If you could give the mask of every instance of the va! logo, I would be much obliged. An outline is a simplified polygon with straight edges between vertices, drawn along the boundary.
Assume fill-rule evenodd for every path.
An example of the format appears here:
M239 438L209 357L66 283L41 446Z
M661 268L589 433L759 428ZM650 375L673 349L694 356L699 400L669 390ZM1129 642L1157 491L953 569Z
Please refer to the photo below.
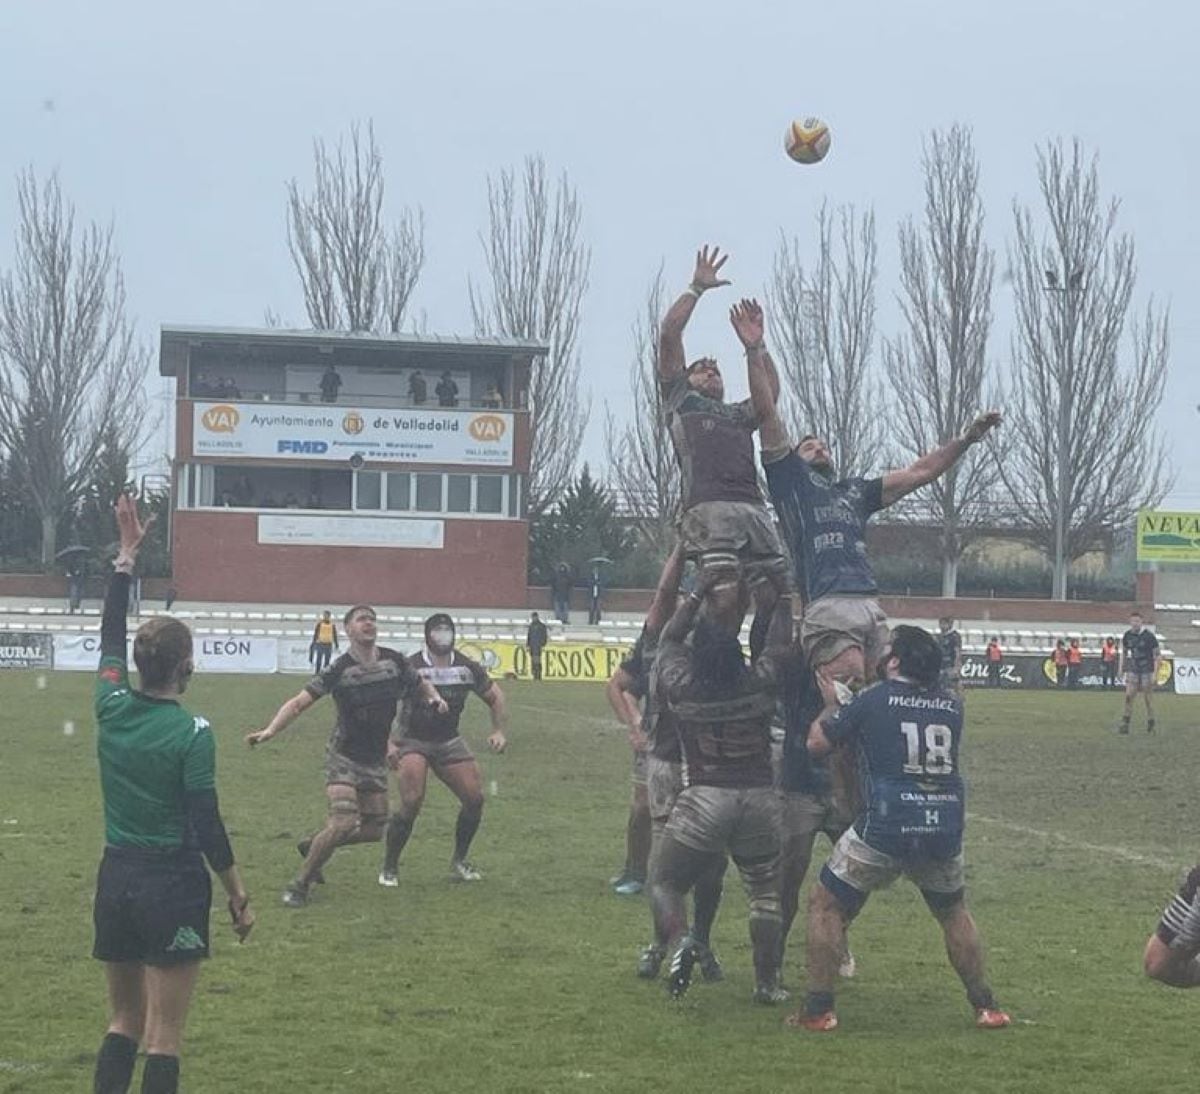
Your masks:
M365 423L363 418L357 411L350 411L344 416L342 424L343 431L349 435L357 435L362 433L365 427Z
M222 404L211 407L202 414L201 421L202 425L206 430L216 433L231 433L235 431L240 421L240 415L237 409L230 405Z
M504 437L506 430L506 424L504 419L495 415L479 415L471 420L467 429L474 440L481 442L498 442Z

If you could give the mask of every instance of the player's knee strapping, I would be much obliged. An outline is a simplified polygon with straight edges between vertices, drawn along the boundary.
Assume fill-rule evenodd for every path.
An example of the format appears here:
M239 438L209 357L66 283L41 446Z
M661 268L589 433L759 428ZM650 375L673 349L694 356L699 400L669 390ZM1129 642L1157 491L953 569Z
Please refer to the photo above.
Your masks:
M735 860L742 877L749 904L749 919L754 920L781 920L782 914L779 887L779 855L773 855L767 858L752 860L741 859Z
M344 839L356 832L360 826L361 820L357 801L339 799L330 802L328 823L335 831L340 838Z

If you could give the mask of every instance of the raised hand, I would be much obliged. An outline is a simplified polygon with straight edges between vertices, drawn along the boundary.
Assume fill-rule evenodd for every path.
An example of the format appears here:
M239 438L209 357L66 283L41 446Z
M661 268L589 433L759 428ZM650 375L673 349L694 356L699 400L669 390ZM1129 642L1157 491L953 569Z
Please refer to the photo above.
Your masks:
M120 554L130 558L134 557L154 521L153 514L142 521L139 517L136 501L128 494L123 493L116 499L115 510L120 540Z
M713 288L726 286L732 283L728 280L719 278L719 273L728 259L728 255L720 255L718 247L705 245L697 254L696 262L692 282L692 287L701 292Z
M965 432L964 437L969 444L978 443L990 430L999 426L1002 420L1001 412L994 410L990 410L978 415Z
M732 307L730 313L730 321L744 347L748 349L761 346L764 338L764 317L762 308L755 299L744 299Z

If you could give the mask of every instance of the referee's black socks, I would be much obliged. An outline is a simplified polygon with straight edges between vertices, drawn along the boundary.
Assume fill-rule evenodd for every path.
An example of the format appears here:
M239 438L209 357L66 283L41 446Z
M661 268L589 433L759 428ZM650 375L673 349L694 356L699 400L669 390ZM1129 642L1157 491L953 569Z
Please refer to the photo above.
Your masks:
M121 1034L110 1032L104 1036L96 1061L93 1085L93 1094L126 1094L130 1086L138 1048L137 1042Z
M179 1058L175 1056L152 1054L146 1056L143 1072L142 1094L176 1094L178 1089L179 1071Z

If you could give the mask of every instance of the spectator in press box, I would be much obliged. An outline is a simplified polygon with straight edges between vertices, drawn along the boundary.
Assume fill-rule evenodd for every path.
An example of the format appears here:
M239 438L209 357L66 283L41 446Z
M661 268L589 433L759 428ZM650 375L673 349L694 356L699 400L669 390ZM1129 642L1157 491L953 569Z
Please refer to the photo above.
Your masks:
M410 375L408 385L409 398L413 405L422 405L428 400L427 383L420 369L413 371Z
M338 400L340 389L343 383L342 379L334 366L330 363L320 378L319 385L322 401L326 403L333 403Z
M451 408L457 407L458 403L459 388L453 379L450 370L445 370L435 389L440 407Z

